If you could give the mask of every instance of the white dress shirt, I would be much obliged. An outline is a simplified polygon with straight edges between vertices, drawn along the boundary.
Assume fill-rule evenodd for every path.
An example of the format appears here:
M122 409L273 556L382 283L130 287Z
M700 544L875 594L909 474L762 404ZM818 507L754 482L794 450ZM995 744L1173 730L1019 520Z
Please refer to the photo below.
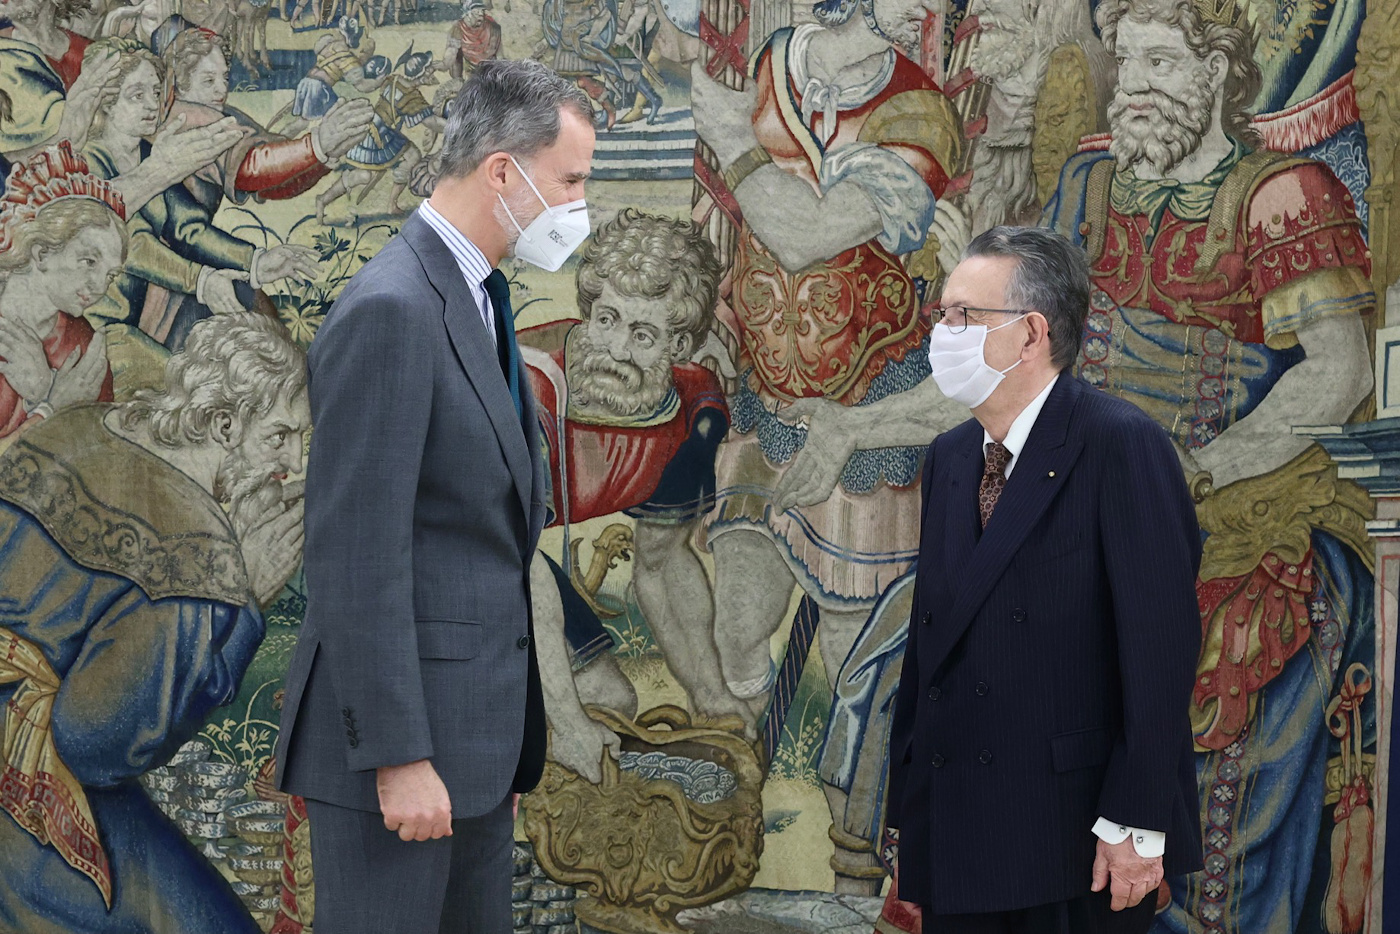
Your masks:
M1098 837L1113 846L1132 836L1135 850L1140 857L1149 859L1162 856L1165 848L1165 832L1141 829L1119 824L1101 816L1092 829ZM1002 444L1007 448L1010 458L1003 474L1009 479L1021 452L1047 399L1060 377L1056 376L1022 411L1012 423ZM995 441L984 429L984 449Z
M474 300L493 345L497 340L493 306L484 286L484 281L494 270L481 250L431 206L428 200L424 200L417 209L420 215L439 236L452 254Z

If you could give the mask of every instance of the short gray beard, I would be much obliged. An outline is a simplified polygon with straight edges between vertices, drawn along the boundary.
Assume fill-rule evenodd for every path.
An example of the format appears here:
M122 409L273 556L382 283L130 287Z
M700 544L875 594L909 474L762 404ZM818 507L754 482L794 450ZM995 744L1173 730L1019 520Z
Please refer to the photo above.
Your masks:
M1160 173L1168 172L1197 150L1210 127L1215 99L1207 75L1200 71L1185 99L1177 99L1157 90L1136 94L1126 93L1120 88L1107 109L1112 133L1109 153L1121 165L1131 167L1144 160ZM1149 112L1145 127L1138 124L1128 107L1135 103L1151 103L1155 108Z
M656 411L673 385L671 362L667 356L646 368L614 360L608 352L592 344L585 324L573 331L570 338L566 364L569 394L583 406L598 404L611 414L621 417L648 415Z
M230 520L240 541L276 512L280 513L283 502L283 483L263 470L253 469L244 456L236 450L228 455L220 466L216 479L214 494L217 501L228 506Z
M539 204L539 200L527 186L509 197L499 196L493 206L493 216L506 236L506 255L513 255L521 233L516 224L525 229L543 210L543 206ZM538 206L540 210L532 215L526 216L531 204ZM510 219L513 213L515 222Z

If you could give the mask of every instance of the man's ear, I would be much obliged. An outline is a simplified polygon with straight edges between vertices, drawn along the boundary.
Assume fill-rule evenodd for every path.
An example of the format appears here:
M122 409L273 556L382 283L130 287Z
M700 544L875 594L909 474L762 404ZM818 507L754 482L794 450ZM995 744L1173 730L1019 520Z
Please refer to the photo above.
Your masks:
M1026 317L1028 328L1023 350L1030 350L1037 346L1043 341L1048 349L1050 342L1049 323L1047 318L1039 312L1031 312Z
M211 419L210 434L212 439L222 447L229 449L235 446L235 434L234 430L235 422L232 414L226 410L218 410Z
M695 350L695 341L693 335L688 332L677 332L671 337L673 360L680 362L688 362Z
M503 191L507 184L508 178L508 167L511 163L509 155L504 152L496 152L487 156L482 162L479 168L491 189L497 192Z
M1209 54L1205 60L1206 67L1212 89L1218 98L1222 90L1229 73L1229 58L1222 52L1218 50Z

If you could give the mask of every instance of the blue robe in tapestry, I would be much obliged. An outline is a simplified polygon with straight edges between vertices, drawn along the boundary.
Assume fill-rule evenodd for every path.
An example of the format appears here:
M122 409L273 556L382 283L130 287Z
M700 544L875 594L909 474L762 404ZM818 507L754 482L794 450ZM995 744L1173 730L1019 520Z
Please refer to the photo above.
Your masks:
M217 706L230 702L264 634L264 620L252 596L235 535L218 504L188 476L104 426L108 405L71 408L27 429L0 459L0 626L40 649L61 680L49 725L59 756L83 787L108 861L113 895L110 911L95 883L22 828L8 813L0 812L0 930L21 934L176 934L255 934L260 930L225 880L151 801L136 778L171 757ZM14 695L16 684L2 684L0 707Z

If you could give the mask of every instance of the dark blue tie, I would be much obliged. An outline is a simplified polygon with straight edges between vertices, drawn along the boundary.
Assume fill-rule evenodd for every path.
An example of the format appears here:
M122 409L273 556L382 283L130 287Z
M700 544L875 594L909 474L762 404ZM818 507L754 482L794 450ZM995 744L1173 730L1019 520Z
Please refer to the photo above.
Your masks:
M506 278L500 270L493 270L483 283L492 305L498 356L518 417L523 421L523 406L520 383L519 368L520 357L515 335L514 320L511 310L509 288Z

